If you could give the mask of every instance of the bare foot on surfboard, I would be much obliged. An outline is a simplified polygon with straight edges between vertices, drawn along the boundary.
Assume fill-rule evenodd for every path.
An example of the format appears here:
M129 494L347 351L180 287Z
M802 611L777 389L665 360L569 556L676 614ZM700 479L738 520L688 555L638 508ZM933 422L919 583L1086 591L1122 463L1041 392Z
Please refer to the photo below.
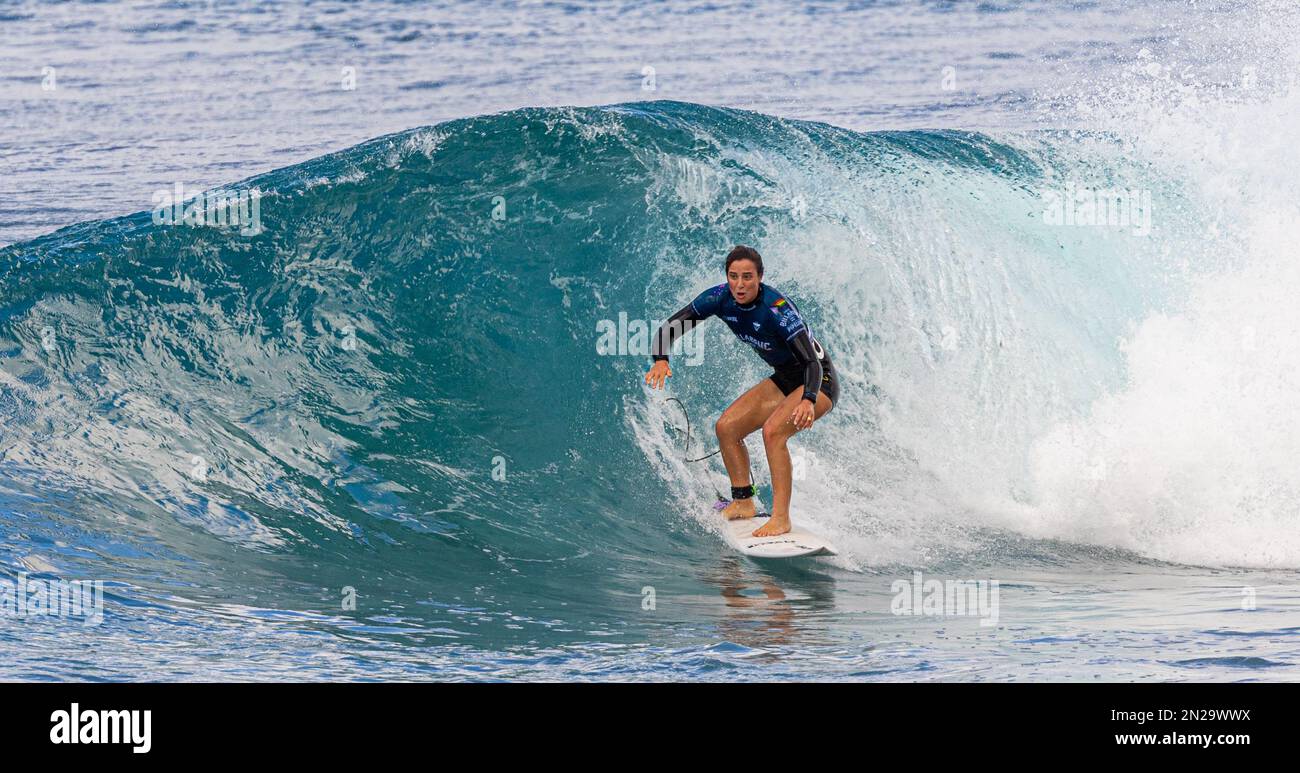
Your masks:
M757 537L777 536L791 531L791 522L788 515L772 515L767 522L752 533L752 536Z
M745 518L753 518L756 514L756 509L752 498L735 500L722 509L721 513L725 519L730 520Z

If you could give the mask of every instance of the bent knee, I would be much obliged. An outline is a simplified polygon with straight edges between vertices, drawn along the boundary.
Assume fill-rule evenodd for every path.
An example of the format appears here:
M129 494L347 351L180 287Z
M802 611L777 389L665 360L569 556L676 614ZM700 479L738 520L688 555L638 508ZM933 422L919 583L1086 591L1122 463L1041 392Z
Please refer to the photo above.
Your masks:
M785 421L778 421L773 417L766 421L762 427L764 443L769 444L775 442L783 442L789 439L794 433L793 425Z

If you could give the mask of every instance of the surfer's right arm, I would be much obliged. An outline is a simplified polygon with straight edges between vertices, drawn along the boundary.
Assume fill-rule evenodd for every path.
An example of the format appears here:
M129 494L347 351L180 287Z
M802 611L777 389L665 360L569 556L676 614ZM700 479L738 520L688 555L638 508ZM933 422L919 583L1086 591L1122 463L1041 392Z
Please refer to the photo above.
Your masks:
M654 388L663 388L666 379L672 375L671 367L668 362L668 355L674 342L692 329L695 324L707 318L708 314L701 314L696 308L696 302L694 301L685 306L662 324L653 338L652 349L653 366L645 377L645 383Z

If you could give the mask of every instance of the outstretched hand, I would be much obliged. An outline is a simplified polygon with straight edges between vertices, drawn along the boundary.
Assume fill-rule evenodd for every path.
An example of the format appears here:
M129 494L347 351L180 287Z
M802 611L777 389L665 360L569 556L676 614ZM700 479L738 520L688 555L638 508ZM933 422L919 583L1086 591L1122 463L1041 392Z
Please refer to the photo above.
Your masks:
M666 379L672 376L672 372L667 360L657 360L645 377L645 383L652 388L663 388Z

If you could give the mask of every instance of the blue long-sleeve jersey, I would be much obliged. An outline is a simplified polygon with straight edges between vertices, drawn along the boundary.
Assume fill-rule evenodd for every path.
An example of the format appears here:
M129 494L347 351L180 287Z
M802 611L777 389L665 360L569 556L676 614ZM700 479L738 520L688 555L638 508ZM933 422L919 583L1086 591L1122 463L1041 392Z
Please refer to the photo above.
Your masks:
M822 361L829 362L826 353L813 336L803 317L791 300L775 289L760 282L759 294L752 303L741 306L735 300L725 282L705 291L663 324L655 336L652 352L654 360L667 360L673 341L683 333L684 323L701 321L711 316L720 317L738 338L747 344L772 367L778 370L801 364L804 369L804 397L815 403L822 379Z

